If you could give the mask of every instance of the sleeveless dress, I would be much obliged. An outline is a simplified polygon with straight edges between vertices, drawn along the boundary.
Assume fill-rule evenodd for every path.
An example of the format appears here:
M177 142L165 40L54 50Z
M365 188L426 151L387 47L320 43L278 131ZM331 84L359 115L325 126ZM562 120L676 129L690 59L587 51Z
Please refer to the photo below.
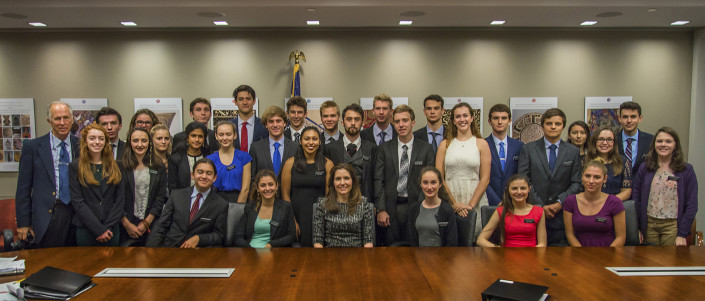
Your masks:
M446 151L445 160L445 178L449 191L458 203L468 204L474 193L480 181L480 153L477 146L476 137L472 136L469 140L464 141L460 141L456 138L453 139ZM480 216L480 208L489 204L485 193L473 210L477 215L474 239L477 238L482 229L482 222Z
M313 228L313 215L314 205L320 197L323 197L325 193L326 177L325 169L318 171L315 163L305 165L304 173L299 173L294 166L291 171L291 189L290 196L295 218L299 225L300 229L300 242L303 247L313 247L313 242L312 234Z

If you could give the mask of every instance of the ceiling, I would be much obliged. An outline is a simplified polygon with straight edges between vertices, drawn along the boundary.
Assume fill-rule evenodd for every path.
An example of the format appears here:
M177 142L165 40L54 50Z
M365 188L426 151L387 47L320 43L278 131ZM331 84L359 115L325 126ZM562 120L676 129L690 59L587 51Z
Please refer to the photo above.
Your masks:
M413 20L412 28L488 28L492 20L506 20L502 27L521 28L579 28L582 21L598 21L592 28L675 28L669 23L684 19L691 23L677 28L691 30L705 28L705 0L342 0L152 0L0 0L0 29L6 30L81 29L107 29L124 28L120 21L133 21L139 25L131 30L148 29L203 29L216 28L212 21L227 21L229 29L246 28L306 28L306 20L320 20L319 28L398 28L401 20ZM28 22L44 22L48 27L34 28ZM598 16L603 13L619 13L618 16ZM216 13L215 16L200 16L199 13ZM412 16L401 16L411 11Z

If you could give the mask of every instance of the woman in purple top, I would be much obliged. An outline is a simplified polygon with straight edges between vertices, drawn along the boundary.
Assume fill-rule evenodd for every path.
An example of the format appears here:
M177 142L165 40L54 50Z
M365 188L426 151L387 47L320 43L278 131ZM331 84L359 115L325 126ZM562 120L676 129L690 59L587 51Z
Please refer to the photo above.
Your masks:
M587 162L584 166L582 176L582 184L585 191L576 195L568 196L563 204L564 215L563 215L567 240L572 247L588 247L623 246L626 238L625 210L621 200L616 196L602 192L602 186L607 182L607 168L602 162L595 160Z

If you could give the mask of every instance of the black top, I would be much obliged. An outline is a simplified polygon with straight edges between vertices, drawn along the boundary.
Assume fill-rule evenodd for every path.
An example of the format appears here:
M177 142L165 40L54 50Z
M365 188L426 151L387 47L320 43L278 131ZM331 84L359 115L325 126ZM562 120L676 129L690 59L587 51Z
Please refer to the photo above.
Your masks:
M319 197L323 197L325 193L326 179L326 172L324 167L319 171L316 163L306 164L306 166L303 173L298 172L295 167L292 167L291 174L291 190L290 195L295 217L299 224L300 230L300 240L302 246L312 246L312 231L313 209L314 204Z

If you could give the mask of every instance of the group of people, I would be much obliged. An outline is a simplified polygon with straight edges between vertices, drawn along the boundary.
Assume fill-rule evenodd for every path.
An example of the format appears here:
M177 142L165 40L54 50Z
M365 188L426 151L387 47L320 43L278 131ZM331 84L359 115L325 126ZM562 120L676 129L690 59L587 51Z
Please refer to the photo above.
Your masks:
M80 139L70 134L73 113L67 104L53 101L46 110L51 133L24 143L15 198L19 239L34 241L39 247L80 246L138 246L195 247L224 246L226 232L236 233L232 246L263 248L291 246L315 247L432 246L473 245L468 236L480 246L621 246L626 241L625 211L621 201L633 199L637 208L640 233L646 243L657 245L685 245L697 208L697 182L692 166L685 162L677 133L666 126L652 136L637 129L642 117L638 103L626 102L619 109L620 133L605 126L591 133L585 123L577 122L568 128L569 143L560 139L567 119L561 109L549 109L541 118L544 138L525 144L507 136L512 114L506 105L496 104L488 111L492 134L483 139L473 120L473 109L465 102L452 107L450 124L443 126L444 99L431 94L422 101L427 124L414 132L415 113L407 104L395 107L386 93L374 97L374 125L362 130L364 111L355 103L341 109L331 100L320 106L322 128L306 125L307 101L299 96L291 97L284 109L273 105L264 110L261 118L254 116L255 90L244 84L233 90L233 102L238 106L237 117L208 128L212 112L208 99L194 98L189 109L193 121L172 138L151 110L141 109L132 116L125 142L119 139L123 119L118 111L105 106L96 114L95 122L82 129ZM227 229L229 203L247 203L236 229ZM499 206L483 229L480 207ZM476 221L474 233L463 233L472 215Z

